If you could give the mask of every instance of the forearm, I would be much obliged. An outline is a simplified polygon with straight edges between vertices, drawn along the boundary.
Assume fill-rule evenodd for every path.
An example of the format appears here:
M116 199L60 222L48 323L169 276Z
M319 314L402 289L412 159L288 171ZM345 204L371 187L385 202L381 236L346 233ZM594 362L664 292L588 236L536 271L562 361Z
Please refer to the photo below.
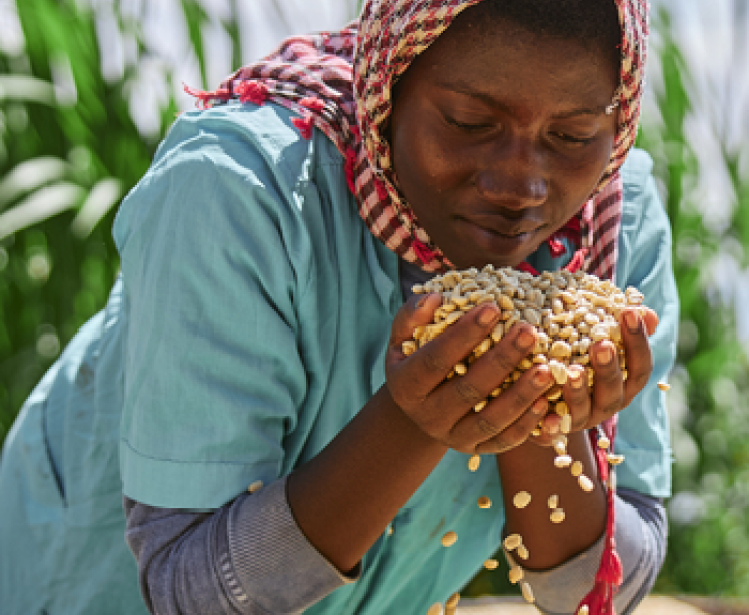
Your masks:
M615 597L615 608L620 615L632 613L652 588L665 557L667 536L667 520L664 508L657 500L634 491L622 489L616 498L616 541L623 568L623 582ZM561 565L549 570L539 571L525 571L524 580L531 585L540 611L549 615L573 614L582 599L591 589L604 547L603 536L587 550Z
M553 448L541 447L530 441L496 457L502 485L506 519L505 534L520 534L530 555L527 561L521 561L523 568L536 570L553 568L585 550L598 540L605 528L606 516L605 490L598 479L593 452L584 432L569 435L567 449L571 458L583 462L584 474L591 478L594 485L593 491L586 492L582 490L568 468L560 469L554 466L555 452ZM551 523L547 502L550 495L558 495L558 506L565 511L565 520L560 524ZM512 498L520 491L526 491L532 495L531 504L522 509L515 508Z
M447 448L422 432L394 403L384 386L358 414L319 455L289 475L288 493L289 503L297 522L310 542L341 571L351 570L374 543L402 507L440 461Z

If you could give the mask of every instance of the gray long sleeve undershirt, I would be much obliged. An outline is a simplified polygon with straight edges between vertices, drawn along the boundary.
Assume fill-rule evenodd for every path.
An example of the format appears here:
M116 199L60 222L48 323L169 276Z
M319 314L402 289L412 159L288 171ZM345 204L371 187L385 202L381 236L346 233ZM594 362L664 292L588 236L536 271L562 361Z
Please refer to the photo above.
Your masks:
M301 612L344 584L357 579L340 574L308 541L294 520L285 495L285 479L281 479L254 494L245 494L210 514L152 507L124 498L127 521L127 541L137 560L140 587L149 610L154 614L251 615ZM623 488L616 500L616 538L624 569L624 583L616 598L617 611L623 615L631 612L650 590L665 556L667 520L660 501ZM590 588L603 548L602 539L581 554L552 570L525 573L533 588L539 608L550 614L571 613Z

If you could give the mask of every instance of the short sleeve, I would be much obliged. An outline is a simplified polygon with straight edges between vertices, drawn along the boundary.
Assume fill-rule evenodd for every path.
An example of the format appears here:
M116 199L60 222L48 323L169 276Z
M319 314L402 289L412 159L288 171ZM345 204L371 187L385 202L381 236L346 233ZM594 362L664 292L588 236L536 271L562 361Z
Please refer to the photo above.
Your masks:
M617 283L619 287L634 286L644 292L646 305L657 313L659 322L656 332L650 339L654 365L650 381L630 405L619 414L619 425L616 443L617 451L625 455L626 460L617 472L618 484L653 497L669 497L671 490L671 472L672 454L670 446L669 425L664 393L657 388L657 383L666 380L675 360L679 317L678 295L672 268L672 244L669 220L657 192L655 182L650 173L652 162L645 152L634 150L623 170L624 200L620 238L620 256L617 266Z
M242 117L242 122L218 111L200 119L196 113L179 120L160 149L153 166L123 204L113 230L122 259L127 321L125 352L124 406L119 455L125 496L151 506L194 509L217 508L258 480L270 483L281 475L284 436L293 430L306 389L306 372L297 347L298 305L311 276L307 250L309 241L293 203L296 178L287 170L304 166L289 163L288 156L300 157L299 133L282 121L263 115L276 113L269 106Z

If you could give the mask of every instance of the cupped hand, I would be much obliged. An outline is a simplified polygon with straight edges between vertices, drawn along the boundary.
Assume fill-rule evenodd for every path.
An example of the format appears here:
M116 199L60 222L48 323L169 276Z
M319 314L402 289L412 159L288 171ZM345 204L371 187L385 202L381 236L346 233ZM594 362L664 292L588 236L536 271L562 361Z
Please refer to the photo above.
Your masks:
M563 388L563 397L572 415L572 431L578 431L596 426L626 407L648 382L653 368L652 358L648 336L653 334L659 320L655 312L646 307L640 315L640 308L627 308L621 314L620 321L627 373L626 381L620 366L616 348L611 341L598 341L589 348L590 364L594 371L594 382L592 392L589 391L586 372L582 367L576 370L577 377L570 377ZM546 443L550 435L559 430L559 418L551 414L544 422L544 437L538 443Z
M440 294L413 296L400 310L393 323L386 359L386 385L394 401L423 432L447 446L466 453L501 453L523 443L548 411L548 403L544 395L553 382L549 368L544 365L534 366L523 374L517 382L491 401L479 412L474 412L474 406L487 398L510 375L534 347L536 335L535 328L526 323L517 323L504 338L471 364L466 374L446 379L454 366L467 358L478 344L488 337L500 316L499 310L493 302L476 306L436 338L409 356L402 353L402 343L412 338L414 327L431 324L435 309L441 304Z

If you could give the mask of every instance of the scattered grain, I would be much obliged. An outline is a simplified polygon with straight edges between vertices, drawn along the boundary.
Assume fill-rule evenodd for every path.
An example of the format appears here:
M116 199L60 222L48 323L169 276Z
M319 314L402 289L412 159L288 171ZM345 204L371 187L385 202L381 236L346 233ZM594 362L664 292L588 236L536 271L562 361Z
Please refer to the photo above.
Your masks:
M444 534L441 540L442 547L450 547L454 545L458 540L458 536L456 532L452 531L448 531L448 532Z
M480 455L475 454L470 457L468 463L468 469L472 472L476 472L480 466L481 460Z
M531 495L526 491L521 491L514 495L513 503L516 508L521 509L525 508L531 501Z
M533 604L535 601L533 592L531 586L526 582L521 583L521 590L523 597L528 603Z
M524 578L524 573L523 569L518 566L513 566L509 571L508 576L509 580L512 584L516 584Z

